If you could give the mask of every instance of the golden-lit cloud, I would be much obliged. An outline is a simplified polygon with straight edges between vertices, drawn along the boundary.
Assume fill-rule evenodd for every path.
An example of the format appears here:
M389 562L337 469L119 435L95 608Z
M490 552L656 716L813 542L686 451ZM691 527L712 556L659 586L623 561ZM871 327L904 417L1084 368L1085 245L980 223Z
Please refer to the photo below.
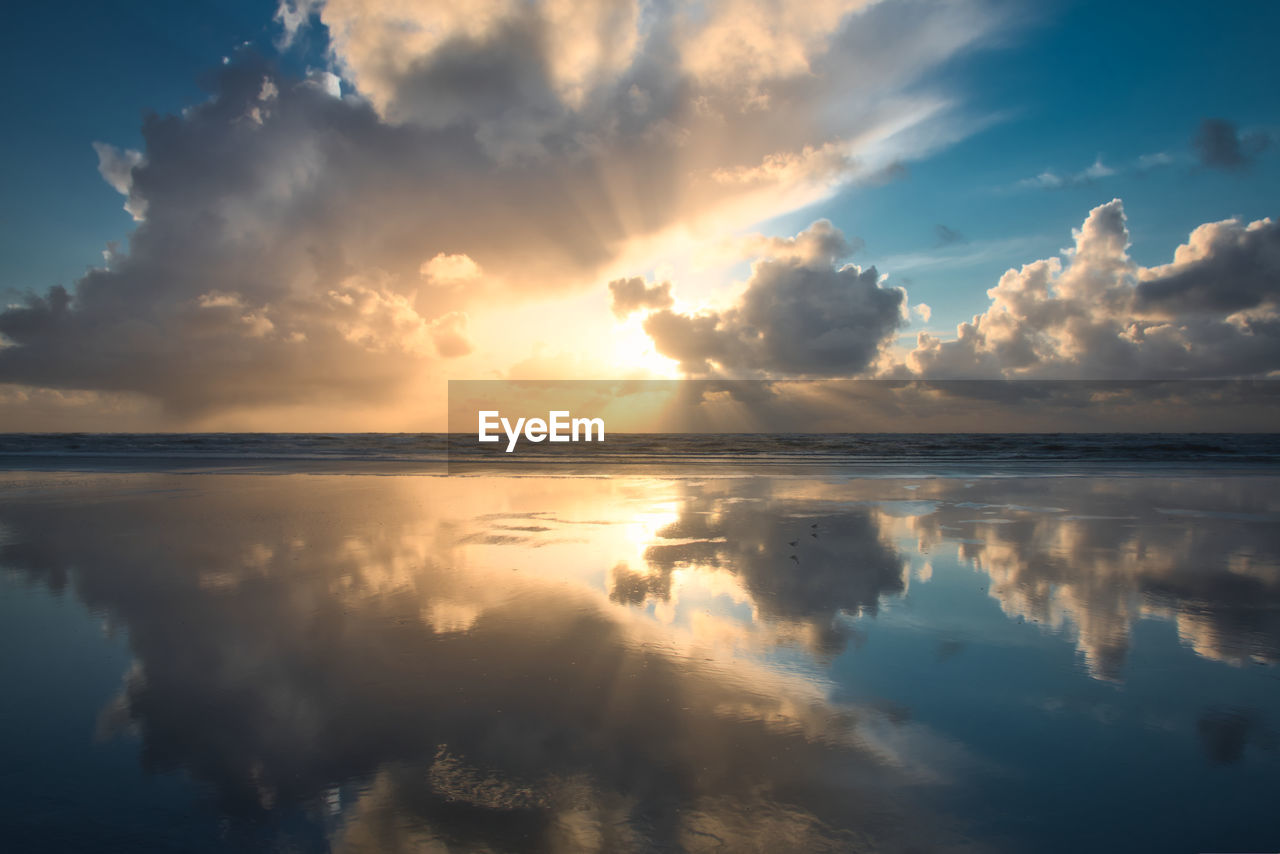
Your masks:
M335 0L281 5L282 51L307 28L327 34L330 67L293 79L270 61L242 51L210 77L211 97L178 115L147 118L139 152L98 145L100 171L138 221L128 245L69 288L37 292L0 314L0 381L16 386L130 395L143 402L133 414L172 426L332 427L358 406L369 429L437 427L445 376L499 376L546 344L613 374L665 369L634 323L617 335L605 284L651 270L695 245L724 238L952 141L971 130L952 100L921 83L940 64L980 43L1000 22L983 2L821 3L803 12L756 0L651 7L627 0L593 3L375 3ZM549 332L557 324L579 330L571 342Z

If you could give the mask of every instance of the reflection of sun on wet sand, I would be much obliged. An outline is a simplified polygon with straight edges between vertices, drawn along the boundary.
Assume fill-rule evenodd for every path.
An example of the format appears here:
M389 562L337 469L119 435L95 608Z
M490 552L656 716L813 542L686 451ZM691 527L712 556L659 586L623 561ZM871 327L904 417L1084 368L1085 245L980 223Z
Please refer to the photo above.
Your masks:
M139 731L149 764L184 768L213 784L226 809L244 815L327 795L333 778L370 780L347 808L337 842L356 848L420 845L462 834L504 847L530 839L551 850L615 850L656 844L696 850L752 842L778 849L844 850L855 840L898 839L947 848L946 832L907 816L911 788L942 773L911 739L885 739L883 713L830 703L820 682L756 658L736 658L703 627L679 632L618 607L599 586L601 566L583 556L634 553L626 524L668 484L632 484L601 503L617 487L597 481L552 503L549 484L507 484L510 509L494 513L492 483L451 484L448 503L437 503L439 480L228 478L173 496L141 491L109 504L61 505L57 500L3 506L4 519L19 532L19 545L6 547L5 562L52 581L72 566L86 566L79 592L92 607L117 612L128 626L137 663L114 706L116 718ZM533 505L555 507L535 524L511 524ZM515 539L479 540L471 535L496 525ZM68 523L82 532L74 541L50 535ZM189 479L159 477L147 486L185 486ZM502 823L477 821L475 811L503 814ZM119 538L144 523L153 536Z
M335 850L411 850L457 842L503 850L966 850L965 817L938 809L991 761L904 703L879 700L850 675L896 672L927 687L937 668L966 667L991 644L1025 644L1027 635L1007 635L1011 618L1039 637L1065 636L1099 680L1124 681L1137 620L1170 619L1195 654L1218 662L1275 662L1280 655L1280 548L1271 532L1276 516L1273 479L940 478L376 477L31 474L0 502L2 563L55 588L73 583L77 598L127 631L135 663L102 720L104 731L137 732L148 768L186 768L236 816L261 816L291 805L325 804ZM1270 723L1259 712L1211 706L1187 735L1224 757L1248 757L1265 748ZM923 663L882 658L902 631L933 638ZM1034 701L1057 714L1071 706L1052 696ZM984 688L1007 690L994 670Z

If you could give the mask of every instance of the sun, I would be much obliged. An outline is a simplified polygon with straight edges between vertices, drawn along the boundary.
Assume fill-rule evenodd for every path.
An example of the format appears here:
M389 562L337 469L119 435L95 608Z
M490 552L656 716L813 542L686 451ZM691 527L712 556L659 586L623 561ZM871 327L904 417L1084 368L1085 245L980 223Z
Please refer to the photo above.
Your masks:
M639 375L651 379L678 379L682 377L678 362L657 352L652 340L643 330L641 317L633 316L615 325L613 329L611 363L616 366L619 378L628 378Z

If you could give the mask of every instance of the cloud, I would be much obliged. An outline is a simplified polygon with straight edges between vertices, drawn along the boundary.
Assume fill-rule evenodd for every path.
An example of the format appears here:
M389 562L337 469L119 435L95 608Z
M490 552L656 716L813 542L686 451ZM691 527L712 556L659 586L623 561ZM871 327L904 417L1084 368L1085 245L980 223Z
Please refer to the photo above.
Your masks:
M122 150L108 144L95 142L93 147L99 158L98 171L105 181L115 190L126 198L125 210L137 221L145 220L146 208L145 199L134 199L132 193L134 169L144 164L145 158L140 152L133 150Z
M482 278L482 269L466 254L450 254L440 253L420 266L419 273L424 279L439 283L464 283Z
M1256 131L1241 134L1234 123L1220 118L1206 118L1201 123L1192 141L1192 146L1202 165L1223 170L1240 170L1250 166L1254 157L1262 152L1269 146L1271 139L1266 133Z
M612 309L615 317L622 318L640 309L662 309L671 307L674 303L670 293L671 283L666 281L650 286L639 276L625 279L618 279L608 283L612 298Z
M963 234L943 224L937 224L934 228L938 246L944 246L952 244L965 242L965 238Z
M319 0L281 0L277 8L274 19L281 27L281 32L276 45L282 49L286 49L291 46L311 17L320 6Z
M1024 179L1015 184L1015 189L1059 189L1090 184L1100 179L1115 175L1119 170L1104 164L1100 154L1093 164L1077 172L1064 175L1052 170L1047 170L1031 178Z
M1048 169L1032 177L1021 180L1003 191L1012 191L1036 189L1051 190L1088 186L1102 179L1125 174L1143 174L1155 169L1171 166L1179 162L1179 158L1163 151L1140 154L1136 159L1117 165L1106 164L1099 154L1092 165L1078 171L1064 173L1059 170Z
M776 260L793 261L806 264L833 265L839 260L860 250L863 246L862 240L856 237L848 238L828 220L822 219L815 222L794 237L766 237L762 235L753 235L745 239L742 244L743 251L750 254Z
M1192 233L1187 243L1177 248L1173 263L1141 271L1137 292L1136 306L1140 312L1172 317L1193 313L1225 316L1247 311L1274 317L1280 297L1280 227L1268 220L1256 221L1246 226L1237 219L1200 225Z
M1129 234L1121 201L1117 199L1093 209L1062 258L1043 259L1008 271L988 293L993 303L985 312L958 326L956 339L945 341L923 332L905 363L913 375L929 377L990 377L1119 379L1263 376L1280 368L1280 226L1268 219L1246 225L1234 219L1200 226L1176 252L1172 264L1144 269L1129 258Z
M444 358L455 358L470 353L473 348L468 336L468 315L464 312L456 311L445 314L428 324L432 340L438 354Z
M309 27L328 36L329 67L297 80L244 50L209 74L210 99L177 115L147 117L140 153L97 145L102 173L139 221L128 248L63 292L31 294L22 306L0 313L0 381L27 386L141 394L183 419L270 405L400 403L446 369L449 354L514 346L485 319L495 306L554 297L595 286L674 233L726 234L824 197L843 183L928 152L966 132L952 103L919 83L933 68L981 42L998 24L992 9L978 0L883 4L830 0L797 16L761 0L723 0L692 12L625 0L595 4L488 2L466 5L287 0L277 12L284 50ZM211 293L235 295L236 306L201 303ZM460 312L479 341L462 345Z
M1153 152L1140 155L1137 160L1135 165L1138 170L1143 171L1158 167L1171 165L1176 162L1176 158L1166 152Z
M903 322L904 290L881 287L876 269L837 264L850 250L850 243L828 221L820 220L794 238L765 241L758 245L764 255L754 263L746 288L734 305L724 310L684 314L665 309L650 314L643 325L659 353L678 360L688 374L837 376L855 374L868 366Z

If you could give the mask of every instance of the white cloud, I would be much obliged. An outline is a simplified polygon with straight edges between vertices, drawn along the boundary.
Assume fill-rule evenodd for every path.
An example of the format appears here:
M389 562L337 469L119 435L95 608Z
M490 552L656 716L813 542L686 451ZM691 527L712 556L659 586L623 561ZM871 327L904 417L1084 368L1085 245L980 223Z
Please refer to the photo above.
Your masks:
M141 152L129 149L123 150L102 142L94 142L93 147L98 156L98 171L105 181L115 190L126 198L124 209L137 221L145 220L146 208L145 199L135 198L132 193L134 169L145 164L145 158Z
M463 283L480 279L483 275L479 265L467 255L439 253L421 265L419 272L422 277L439 283L449 284Z
M1138 170L1144 170L1157 167L1171 165L1177 161L1173 156L1165 152L1156 152L1140 155L1136 162Z
M1118 199L1093 209L1062 258L1042 259L1008 271L988 293L993 303L987 310L958 326L956 339L946 341L923 332L906 362L911 371L929 377L1156 378L1261 376L1280 368L1280 226L1268 219L1246 225L1237 220L1201 225L1176 252L1172 264L1143 269L1128 256L1129 236L1122 204Z
M1118 170L1105 164L1100 154L1091 165L1076 172L1063 175L1050 168L1033 177L1024 179L1017 182L1014 189L1056 189L1083 185L1118 174Z
M280 0L275 15L274 20L281 25L282 31L277 41L277 46L284 50L290 47L300 31L319 5L320 0Z
M1140 155L1135 159L1117 166L1105 163L1101 155L1097 156L1093 164L1083 169L1073 172L1064 173L1058 170L1048 169L1032 177L1023 179L1015 183L1009 190L1056 189L1085 186L1106 178L1133 172L1145 172L1174 165L1179 162L1179 158L1166 152L1153 152Z

